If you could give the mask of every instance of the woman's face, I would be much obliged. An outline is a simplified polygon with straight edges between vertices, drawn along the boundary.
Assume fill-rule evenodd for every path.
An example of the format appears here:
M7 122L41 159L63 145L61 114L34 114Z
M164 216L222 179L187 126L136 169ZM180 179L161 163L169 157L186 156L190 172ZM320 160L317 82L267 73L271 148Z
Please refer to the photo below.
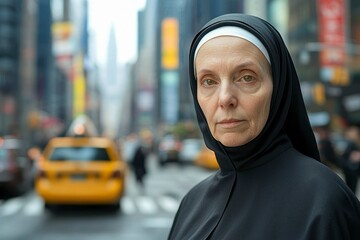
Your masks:
M260 50L254 45L246 40L237 37L225 36L221 36L207 41L199 50L195 62L197 85L197 95L198 101L207 121L213 137L224 145L229 147L233 147L243 145L255 138L263 129L268 118L273 87L270 65Z

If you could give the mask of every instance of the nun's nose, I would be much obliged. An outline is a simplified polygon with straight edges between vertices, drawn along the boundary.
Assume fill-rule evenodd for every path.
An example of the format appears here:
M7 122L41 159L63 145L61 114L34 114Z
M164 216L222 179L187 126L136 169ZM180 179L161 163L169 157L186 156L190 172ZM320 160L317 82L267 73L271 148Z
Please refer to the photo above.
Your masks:
M223 108L232 107L236 107L237 105L237 99L235 86L231 86L233 85L230 83L222 83L220 88L219 97L219 105Z

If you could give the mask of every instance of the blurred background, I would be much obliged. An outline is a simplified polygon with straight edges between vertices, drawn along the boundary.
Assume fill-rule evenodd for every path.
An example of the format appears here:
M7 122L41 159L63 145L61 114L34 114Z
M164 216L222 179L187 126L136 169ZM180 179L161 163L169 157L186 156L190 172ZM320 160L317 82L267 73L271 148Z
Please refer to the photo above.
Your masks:
M118 1L104 0L0 0L0 138L10 138L19 140L18 147L23 156L29 157L29 150L35 147L42 151L50 139L59 136L65 136L74 120L81 116L87 116L100 136L113 139L119 145L119 150L126 158L131 150L130 137L145 129L151 130L154 140L154 148L149 161L148 188L161 189L163 182L169 181L173 185L163 188L166 195L176 198L175 206L190 187L211 173L217 167L194 168L171 165L164 170L163 161L179 161L181 148L185 148L185 139L201 139L197 124L188 82L188 52L193 36L209 19L225 13L240 12L256 15L270 21L282 35L289 49L298 72L305 102L313 128L324 127L330 132L336 154L341 155L345 147L343 132L351 125L360 125L360 1L356 0L149 0ZM130 218L125 214L126 222L139 223L139 219L146 220L142 228L123 227L122 232L118 229L118 222L101 237L121 236L125 239L165 239L175 210L161 214L151 218ZM12 230L26 220L17 217L3 230L0 223L0 239L54 239L64 224L62 217L54 219L38 209L38 222L22 231L23 235L13 235ZM36 194L31 192L16 198L17 204L10 202L10 206L22 206L36 199ZM2 211L12 199L0 200L0 221L4 221L5 217L19 212L12 210ZM81 224L79 232L70 231L68 237L81 236L68 239L90 239L85 226ZM172 144L179 153L175 159L164 159L163 149ZM53 220L53 230L41 236L46 221ZM126 187L131 194L136 185L131 177ZM123 221L125 217L116 220L106 215L101 218ZM79 216L67 213L77 221ZM82 212L81 216L85 219L90 217ZM197 144L198 153L202 144Z
M288 1L284 0L243 1L239 0L216 1L158 0L124 2L120 1L76 0L0 0L1 29L0 60L0 135L15 135L21 137L27 146L43 142L67 128L76 116L85 114L91 118L101 134L114 138L120 138L144 128L151 128L159 136L169 129L192 125L196 122L188 84L188 50L194 33L210 19L220 14L232 12L245 12L265 18L275 25L287 43L298 71L306 104L310 114L322 113L330 116L334 129L342 128L349 122L360 122L360 2L353 0Z

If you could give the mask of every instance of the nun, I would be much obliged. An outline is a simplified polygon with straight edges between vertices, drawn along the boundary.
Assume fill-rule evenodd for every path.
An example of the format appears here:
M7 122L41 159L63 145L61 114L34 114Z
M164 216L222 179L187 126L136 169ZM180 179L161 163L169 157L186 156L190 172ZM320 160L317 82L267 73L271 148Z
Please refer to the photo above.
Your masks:
M242 14L226 14L209 21L194 37L189 54L190 84L199 126L207 147L214 151L220 167L218 171L192 188L182 200L167 239L172 240L203 240L207 239L224 240L281 240L314 239L319 240L360 239L360 204L358 199L339 176L321 162L315 139L303 100L298 77L287 48L280 35L273 26L258 17Z

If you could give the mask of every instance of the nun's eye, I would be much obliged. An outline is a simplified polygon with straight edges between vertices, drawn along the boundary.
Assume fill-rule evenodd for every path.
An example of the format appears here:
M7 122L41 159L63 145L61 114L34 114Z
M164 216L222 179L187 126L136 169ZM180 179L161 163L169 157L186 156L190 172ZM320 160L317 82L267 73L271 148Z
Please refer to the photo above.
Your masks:
M241 81L246 83L251 82L255 79L254 78L252 75L246 75L244 76L240 79Z
M207 86L212 86L216 84L216 81L212 79L205 79L202 81L202 85Z
M250 86L256 83L257 81L255 80L257 80L255 76L251 74L244 74L244 75L237 77L234 81L239 84L241 85Z

